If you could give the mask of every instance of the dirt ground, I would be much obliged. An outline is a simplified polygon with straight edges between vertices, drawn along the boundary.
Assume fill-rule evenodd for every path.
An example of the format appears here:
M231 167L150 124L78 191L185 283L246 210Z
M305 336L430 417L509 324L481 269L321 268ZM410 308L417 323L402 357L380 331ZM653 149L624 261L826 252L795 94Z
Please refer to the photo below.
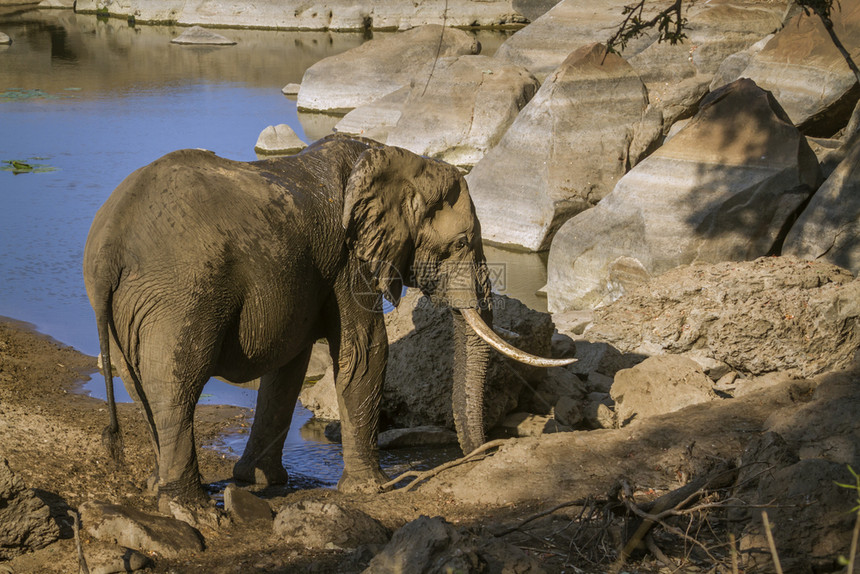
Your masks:
M851 373L810 380L763 380L761 391L717 404L695 406L680 416L668 415L620 429L572 432L506 441L495 456L446 471L413 491L347 496L330 489L311 489L265 495L275 511L288 501L312 498L344 501L365 511L392 531L422 515L441 516L457 527L491 534L525 551L545 572L609 572L632 514L625 510L625 500L646 509L648 502L707 476L722 465L738 460L751 440L770 426L803 427L801 416L817 385L827 380L851 397L847 410L855 409L858 377ZM105 402L74 392L96 368L94 359L33 332L27 325L8 320L0 321L0 455L49 506L61 525L61 541L0 565L0 573L78 572L75 546L67 510L93 499L155 512L155 500L144 491L153 456L142 417L131 404L118 404L125 445L125 462L119 466L108 460L99 439L108 419ZM187 573L362 572L373 555L372 549L311 551L266 531L235 525L204 532L206 550L180 559L159 559L149 571ZM747 519L704 512L679 514L675 533L668 524L646 540L650 553L638 548L623 569L627 572L730 572L726 524L735 521L735 531L742 530ZM237 407L197 406L196 433L201 472L206 483L229 481L234 460L207 447L223 433L248 425L251 412ZM840 552L851 532L851 514L839 513L835 546ZM700 508L720 506L731 493L714 491L693 499ZM84 554L100 544L83 535ZM657 559L664 552L675 566L667 569ZM849 441L858 426L849 412ZM817 415L827 418L831 409Z

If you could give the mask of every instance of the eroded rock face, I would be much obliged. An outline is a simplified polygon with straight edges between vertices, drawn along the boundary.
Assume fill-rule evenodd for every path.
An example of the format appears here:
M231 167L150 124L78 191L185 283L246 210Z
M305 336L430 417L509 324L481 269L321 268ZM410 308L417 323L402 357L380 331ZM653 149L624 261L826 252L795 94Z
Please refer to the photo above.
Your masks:
M0 561L10 559L21 554L42 548L59 539L59 528L51 517L49 507L24 485L24 481L11 470L6 459L0 456Z
M857 98L855 89L856 79L817 16L807 16L801 13L788 22L760 52L754 56L742 75L751 79L764 89L771 91L794 123L807 135L828 137L844 125ZM840 7L834 6L832 12L834 31L849 53L855 53L860 46L860 2L844 2Z
M308 68L303 77L298 95L297 104L300 110L317 111L343 112L371 102L409 84L412 79L419 81L428 78L436 58L480 53L480 45L474 37L464 31L450 28L437 25L428 25L419 28L369 41L347 52L321 60Z
M860 139L857 139L846 156L815 194L789 232L783 246L783 254L796 256L805 259L826 261L847 269L857 276L860 272L860 192Z
M476 55L445 58L438 61L429 82L416 78L412 83L412 88L402 107L399 119L388 135L386 144L405 148L418 154L438 158L458 166L470 167L476 164L490 148L496 145L517 115L538 90L539 83L526 69L488 57Z
M340 503L311 500L288 503L278 513L275 519L274 530L275 535L308 548L323 549L344 549L355 548L363 544L385 544L389 538L387 530L377 521L363 512Z
M513 244L537 251L547 249L554 233L565 220L593 206L609 193L628 168L628 151L647 104L647 95L643 84L631 66L616 54L605 55L603 45L591 44L573 52L543 84L538 92L517 117L498 145L477 164L467 178L484 238L499 243Z
M666 271L684 264L750 260L774 251L784 237L788 223L821 182L821 172L814 153L771 95L743 78L712 93L703 101L700 111L676 136L625 175L599 205L570 219L557 233L549 253L547 293L550 312L593 307L613 301L631 289Z
M838 369L850 364L860 342L860 282L845 270L823 262L807 262L790 257L769 257L746 262L686 266L669 272L635 289L611 305L595 310L593 324L584 336L609 343L624 353L661 354L700 354L725 363L738 372L756 375L777 371L802 376Z

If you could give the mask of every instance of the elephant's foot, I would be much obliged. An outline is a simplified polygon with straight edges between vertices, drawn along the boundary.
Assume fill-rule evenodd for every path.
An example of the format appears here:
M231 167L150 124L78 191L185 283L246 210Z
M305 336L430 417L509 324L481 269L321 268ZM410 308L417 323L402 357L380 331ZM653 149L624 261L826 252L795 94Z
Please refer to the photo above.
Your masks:
M371 494L380 492L380 487L390 479L377 467L375 469L362 472L350 472L345 469L337 486L339 491L347 493L358 493Z
M262 485L286 484L288 481L288 474L280 460L274 461L268 461L260 460L253 462L247 460L243 457L234 465L233 472L233 476L235 480L247 483Z

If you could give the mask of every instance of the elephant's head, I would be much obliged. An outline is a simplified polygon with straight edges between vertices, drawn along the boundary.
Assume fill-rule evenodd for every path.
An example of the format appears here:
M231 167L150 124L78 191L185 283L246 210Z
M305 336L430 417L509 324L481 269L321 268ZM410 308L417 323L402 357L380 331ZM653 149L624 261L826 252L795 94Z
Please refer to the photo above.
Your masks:
M492 330L491 283L483 251L480 227L465 179L456 168L443 162L418 156L404 149L383 146L369 149L362 154L352 171L346 187L343 221L350 250L365 266L376 290L396 305L399 301L403 286L417 287L434 302L452 309L455 328L455 347L453 409L459 441L464 452L469 452L485 442L483 414L483 391L490 346L517 360L539 366L567 365L571 360L550 360L529 355L509 345Z

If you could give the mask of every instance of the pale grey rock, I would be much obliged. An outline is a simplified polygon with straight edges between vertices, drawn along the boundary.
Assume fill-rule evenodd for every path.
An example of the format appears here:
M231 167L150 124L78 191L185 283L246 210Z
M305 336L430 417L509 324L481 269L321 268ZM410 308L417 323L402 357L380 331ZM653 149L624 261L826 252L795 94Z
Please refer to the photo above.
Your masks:
M93 501L81 505L80 510L82 527L93 538L146 552L154 552L165 557L174 558L185 556L190 552L201 552L203 548L202 540L198 532L187 523L165 516L149 514L133 508Z
M391 429L379 433L378 444L380 449L391 449L407 447L422 446L455 445L459 442L456 433L449 429L443 427L429 426L418 426L420 427Z
M382 97L410 83L413 79L418 82L429 77L436 58L479 53L480 45L474 37L461 30L446 28L436 25L428 25L367 42L347 52L320 61L308 68L303 77L297 100L299 109L310 111L344 112Z
M105 542L93 541L85 545L85 556L90 574L112 574L137 572L151 565L152 562L149 557L136 550Z
M855 276L860 275L860 139L857 139L850 148L847 155L815 194L789 232L783 245L782 253L810 260L822 260L850 270Z
M358 107L349 112L335 125L334 130L339 133L369 138L384 144L388 140L388 135L400 119L402 112L402 108L411 91L411 86L405 86L393 92L369 103Z
M434 24L461 27L475 26L490 27L522 23L527 20L512 6L512 0L483 0L479 2L464 0L425 0L419 3L408 1L374 0L358 3L353 0L328 0L323 3L312 3L296 0L259 0L252 4L239 2L221 2L214 0L200 0L189 2L182 0L78 0L76 10L82 13L93 13L105 9L117 16L133 16L139 22L176 23L184 25L204 25L243 28L275 28L285 30L325 30L406 29L427 24Z
M526 68L542 82L567 59L570 53L583 46L598 42L604 42L623 19L622 12L629 0L594 0L587 2L579 0L563 0L530 24L512 35L497 51L495 57ZM630 57L648 46L656 39L656 35L647 31L643 36L630 42L624 52L624 57Z
M417 154L440 159L457 166L469 168L475 165L489 149L496 145L517 115L538 90L539 83L526 69L485 56L472 55L438 59L429 83L418 77L411 82L411 90L402 107L399 119L388 135L387 144L407 149Z
M482 238L499 243L516 245L535 251L547 249L556 230L569 218L595 205L609 192L628 168L627 152L647 105L646 89L627 61L614 54L604 55L604 48L597 43L575 50L543 84L538 92L517 117L498 145L479 162L466 178L482 227Z
M304 386L299 396L299 400L304 407L313 412L315 417L323 420L332 421L340 420L339 409L337 399L337 395L335 387L334 374L332 366L328 366L322 378L313 384L309 384Z
M821 182L819 163L807 143L770 94L757 87L751 80L741 79L709 95L692 121L675 137L625 175L610 194L595 207L569 220L557 233L548 258L548 306L552 312L603 305L616 299L631 289L668 270L683 264L749 260L770 253L784 236L786 225Z
M255 152L262 155L293 155L308 146L298 136L288 124L280 124L279 125L266 127L260 134L254 148Z
M50 508L29 489L25 485L22 479L11 470L6 459L0 456L0 561L7 560L19 555L47 546L59 539L59 528L51 516Z
M856 101L856 79L818 18L799 14L786 24L752 59L741 75L753 80L763 89L771 91L794 123L806 134L828 137L846 124ZM832 11L834 31L849 53L856 53L860 46L860 2L847 2Z
M325 342L318 342L314 344L311 356L305 378L311 380L318 380L323 377L326 371L332 363L329 345Z
M7 34L0 32L0 45L8 45L12 43L11 39Z
M284 95L291 96L297 96L300 88L300 84L296 83L288 83L281 90Z
M273 521L273 515L271 507L268 502L260 498L252 493L242 489L231 483L224 490L224 501L225 509L238 524L252 524L267 529L272 527Z
M769 34L746 49L745 49L730 55L722 61L710 84L710 91L713 91L740 78L752 59L754 55L758 54L773 37L773 34Z
M633 290L617 301L595 311L595 321L587 335L625 353L632 353L648 345L658 353L684 354L694 352L723 363L740 373L757 376L772 373L805 377L850 366L860 341L860 282L845 270L825 262L809 262L784 256L760 258L754 261L685 266L668 272Z
M175 38L171 40L171 43L180 44L209 45L236 45L235 41L215 32L206 29L199 26L193 26Z
M274 520L274 534L288 542L298 544L309 549L353 549L364 544L385 544L389 539L388 532L379 522L360 510L339 502L305 500L286 504L281 509Z

